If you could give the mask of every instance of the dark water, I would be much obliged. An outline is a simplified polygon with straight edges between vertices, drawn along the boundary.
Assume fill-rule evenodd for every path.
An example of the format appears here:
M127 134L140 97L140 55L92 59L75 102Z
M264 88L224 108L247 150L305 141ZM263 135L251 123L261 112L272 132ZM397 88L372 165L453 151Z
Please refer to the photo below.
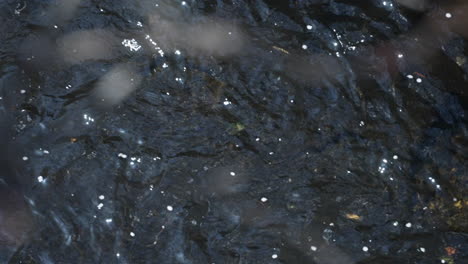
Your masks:
M0 2L0 85L1 149L0 254L2 263L312 263L323 264L364 263L468 263L468 119L467 44L460 31L426 29L427 13L411 10L391 1L266 0L168 1L92 1L5 1ZM429 18L444 21L445 7L436 3L427 7L436 12Z

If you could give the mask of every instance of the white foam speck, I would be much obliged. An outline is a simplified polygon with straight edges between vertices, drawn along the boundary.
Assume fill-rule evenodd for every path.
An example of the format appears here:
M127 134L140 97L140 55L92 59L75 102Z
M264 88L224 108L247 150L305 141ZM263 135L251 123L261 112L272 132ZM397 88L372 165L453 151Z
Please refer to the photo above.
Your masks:
M366 252L370 249L366 246L365 246L361 249L365 252Z
M236 174L236 173L231 171L230 174L231 176L235 176Z
M451 18L452 16L452 14L450 13L446 13L445 16L447 18Z
M130 232L130 236L133 237L135 237L135 233L134 232Z
M303 44L305 45L302 45L302 49L306 50L308 48L307 45Z
M129 48L130 51L138 51L141 47L135 39L125 39L122 41L122 45Z
M99 203L97 206L97 207L99 210L104 206L103 203Z
M100 195L99 198L100 200L104 200L105 198L105 196L104 195Z
M44 180L43 176L38 176L37 178L38 182L43 182Z
M406 224L405 226L408 228L411 228L412 224L409 222L407 223Z
M107 222L105 223L111 223L112 221L113 220L109 218L109 219L104 220Z
M22 159L24 160L22 161L27 161L29 158L26 156L25 155Z
M317 247L315 246L311 246L311 250L313 251L317 251Z
M417 83L421 83L422 81L422 79L421 78L417 78L416 81Z
M272 259L277 259L278 257L278 255L277 254L273 254L272 257Z
M167 205L167 210L169 211L173 211L173 207L169 205L168 207Z
M309 30L312 30L313 26L312 28L312 25L308 25L305 27Z
M261 202L266 202L269 200L265 197L263 197L259 200L261 200Z

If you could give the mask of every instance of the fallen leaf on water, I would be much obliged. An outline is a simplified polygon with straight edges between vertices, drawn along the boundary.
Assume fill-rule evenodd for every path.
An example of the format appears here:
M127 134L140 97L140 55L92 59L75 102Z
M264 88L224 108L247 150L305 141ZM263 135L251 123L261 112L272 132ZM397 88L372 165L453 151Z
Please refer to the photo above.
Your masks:
M426 78L426 76L418 72L414 72L414 74L418 75L419 77Z
M461 209L463 205L462 206L462 201L460 200L458 201L453 205L457 208L460 209Z
M73 143L77 141L77 138L70 138L70 141Z
M446 247L445 249L447 253L447 255L451 256L452 255L456 254L456 250L457 251L455 248L451 247Z
M277 50L286 54L288 54L290 53L286 50L282 48L275 46L273 46L273 49Z
M346 214L346 218L353 220L361 220L361 217L359 215L353 214Z

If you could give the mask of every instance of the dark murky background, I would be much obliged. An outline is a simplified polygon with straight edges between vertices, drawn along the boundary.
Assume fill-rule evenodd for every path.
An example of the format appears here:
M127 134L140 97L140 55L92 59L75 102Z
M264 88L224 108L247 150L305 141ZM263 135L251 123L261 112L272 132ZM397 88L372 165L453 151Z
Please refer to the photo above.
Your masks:
M463 36L464 16L455 0L421 6L423 1L357 1L301 0L135 1L125 0L15 1L5 0L0 3L0 94L1 144L0 259L2 263L302 263L332 264L353 263L468 263L468 132L467 128L468 84L467 44Z

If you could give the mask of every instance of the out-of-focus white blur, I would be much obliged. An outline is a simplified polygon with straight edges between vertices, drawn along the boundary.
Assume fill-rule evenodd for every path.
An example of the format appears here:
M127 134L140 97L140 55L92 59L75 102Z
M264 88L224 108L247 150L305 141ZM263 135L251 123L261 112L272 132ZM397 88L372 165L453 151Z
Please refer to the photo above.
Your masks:
M122 100L136 89L141 81L141 77L137 74L132 66L128 64L118 64L112 68L109 72L102 77L97 84L95 90L95 95L98 100L109 106L114 105L122 101Z

